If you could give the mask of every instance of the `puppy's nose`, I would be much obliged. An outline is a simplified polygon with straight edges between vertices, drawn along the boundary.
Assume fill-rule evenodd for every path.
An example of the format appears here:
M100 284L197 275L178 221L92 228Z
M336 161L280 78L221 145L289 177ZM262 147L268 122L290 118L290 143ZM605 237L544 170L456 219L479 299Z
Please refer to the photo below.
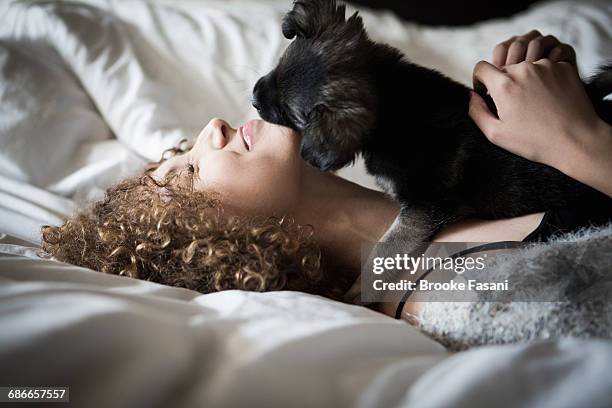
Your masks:
M254 108L258 111L262 110L261 109L262 83L263 77L257 81L257 82L254 87L251 101Z

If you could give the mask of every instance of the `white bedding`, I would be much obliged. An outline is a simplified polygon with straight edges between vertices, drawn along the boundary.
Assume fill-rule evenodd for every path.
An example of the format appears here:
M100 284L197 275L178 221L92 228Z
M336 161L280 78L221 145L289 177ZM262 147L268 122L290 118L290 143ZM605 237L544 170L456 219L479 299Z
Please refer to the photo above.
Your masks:
M84 200L99 197L106 185L141 168L146 160L156 160L162 151L183 138L193 138L210 118L220 116L235 126L256 115L247 101L254 81L271 68L287 43L278 25L290 1L256 1L187 0L158 2L92 0L85 3L0 3L0 232L7 233L0 254L0 385L70 384L72 400L90 406L208 406L246 404L253 406L474 406L478 405L537 406L608 406L612 385L607 369L612 361L612 344L604 341L557 341L532 346L490 347L450 357L441 347L409 326L359 307L292 292L257 294L236 291L207 295L98 273L39 259L28 246L37 244L39 225L58 223ZM509 36L536 28L575 45L583 74L612 56L612 3L603 1L580 4L569 1L547 3L515 18L456 29L427 28L401 22L390 13L362 13L372 37L397 45L414 61L435 68L467 84L475 61L488 58L494 45ZM341 174L363 184L374 185L359 164Z

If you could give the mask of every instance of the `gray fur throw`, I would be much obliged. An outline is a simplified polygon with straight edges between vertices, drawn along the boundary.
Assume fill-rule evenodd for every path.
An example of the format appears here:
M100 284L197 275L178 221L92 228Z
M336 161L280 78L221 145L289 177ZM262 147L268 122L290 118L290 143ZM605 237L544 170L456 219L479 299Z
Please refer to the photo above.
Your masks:
M520 301L494 302L486 294L480 295L475 302L424 302L420 315L420 329L433 338L452 350L463 350L471 347L492 344L523 343L546 339L567 337L588 338L612 338L612 224L602 227L585 229L576 233L561 235L548 242L535 244L506 256L487 268L487 273L508 279L512 284L510 289ZM538 301L542 299L557 299L554 301Z

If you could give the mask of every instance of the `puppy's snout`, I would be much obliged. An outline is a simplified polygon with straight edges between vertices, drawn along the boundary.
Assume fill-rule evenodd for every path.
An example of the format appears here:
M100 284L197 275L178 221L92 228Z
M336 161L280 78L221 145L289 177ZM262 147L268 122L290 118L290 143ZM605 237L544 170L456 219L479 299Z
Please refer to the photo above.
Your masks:
M259 116L265 121L271 123L289 127L293 127L290 121L288 121L285 114L279 106L278 95L278 91L275 87L274 81L271 73L258 80L254 87L251 101L253 106L258 112Z
M262 108L263 92L263 82L264 78L262 76L257 82L254 87L252 97L252 104L255 109L259 112Z

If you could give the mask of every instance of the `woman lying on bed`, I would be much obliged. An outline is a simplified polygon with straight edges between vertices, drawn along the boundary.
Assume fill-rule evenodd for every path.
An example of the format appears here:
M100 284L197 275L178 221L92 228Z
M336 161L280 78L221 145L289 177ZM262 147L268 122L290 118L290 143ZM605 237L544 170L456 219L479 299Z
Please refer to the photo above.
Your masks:
M43 227L43 250L60 260L106 272L195 289L203 293L228 289L266 291L282 289L304 291L341 300L360 274L360 244L364 241L378 241L398 215L399 206L380 192L373 191L307 165L299 156L300 138L292 130L257 120L235 130L222 120L214 119L204 128L191 149L179 149L143 174L126 180L108 190L105 199L80 212L60 227ZM596 116L579 80L571 48L533 31L496 48L493 65L484 62L477 65L474 76L486 85L499 109L499 119L490 114L481 98L473 95L469 113L493 142L529 159L546 163L612 196L612 129ZM556 318L553 325L544 322L560 309L537 303L497 310L494 315L475 304L446 304L444 313L433 314L436 306L408 301L403 312L424 330L455 349L477 344L524 340L563 335L600 336L610 332L605 307L585 318L572 319L575 309L563 309L563 320ZM435 241L479 242L547 240L553 232L566 232L592 224L607 222L610 214L579 216L560 213L532 214L512 219L490 221L468 220L447 227L438 234ZM504 315L514 324L504 328L504 334L486 333L488 320ZM393 314L396 305L391 305L385 312ZM512 65L525 59L530 62Z

